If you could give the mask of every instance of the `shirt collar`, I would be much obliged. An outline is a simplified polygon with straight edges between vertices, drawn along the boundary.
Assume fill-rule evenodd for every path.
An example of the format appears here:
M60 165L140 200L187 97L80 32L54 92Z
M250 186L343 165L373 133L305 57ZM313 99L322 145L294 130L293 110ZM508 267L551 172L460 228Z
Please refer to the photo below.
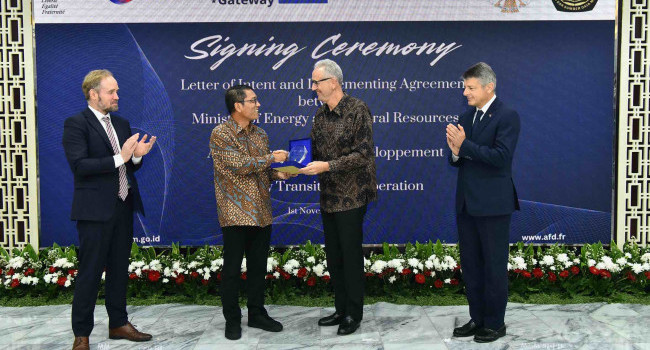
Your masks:
M233 129L236 135L244 131L248 131L249 132L253 130L256 126L251 122L246 129L242 128L232 117L226 122L230 124L231 128L233 128Z
M496 93L481 109L477 108L476 111L480 110L485 114L491 105L495 100L496 98Z
M332 112L340 116L342 115L342 111L341 111L345 106L347 103L349 99L349 95L345 93L337 105L334 109L330 110L328 105L324 104L326 109L328 112Z
M89 105L88 106L88 107L98 119L101 122L103 122L102 118L107 117L111 118L110 117L110 113L108 113L105 115L104 115L100 112L93 108Z

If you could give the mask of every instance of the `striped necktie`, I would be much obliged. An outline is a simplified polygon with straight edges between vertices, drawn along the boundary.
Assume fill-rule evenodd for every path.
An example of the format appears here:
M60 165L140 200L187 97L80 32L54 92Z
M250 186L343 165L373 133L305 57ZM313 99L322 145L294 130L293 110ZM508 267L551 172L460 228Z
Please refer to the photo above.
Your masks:
M118 167L119 177L119 183L118 196L124 201L128 194L128 182L126 174L126 168L125 164ZM106 124L106 131L115 155L120 154L120 151L110 119L107 115L101 118Z

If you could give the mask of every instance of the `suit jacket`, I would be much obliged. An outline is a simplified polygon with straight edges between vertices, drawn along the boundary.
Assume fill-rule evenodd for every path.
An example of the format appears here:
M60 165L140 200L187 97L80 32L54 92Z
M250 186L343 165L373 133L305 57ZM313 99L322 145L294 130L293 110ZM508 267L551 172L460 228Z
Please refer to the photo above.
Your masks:
M459 160L454 163L450 152L449 160L451 165L459 168L457 179L456 200L456 210L459 214L465 204L468 215L477 216L491 216L511 214L515 210L519 210L518 198L512 177L512 162L520 130L520 119L518 113L504 105L500 99L496 98L472 133L472 123L476 108L471 108L460 116L459 123L465 129L466 137L459 151Z
M74 191L71 214L71 220L108 221L113 214L118 197L119 175L113 159L114 153L105 129L90 109L86 108L83 112L68 118L64 121L63 144L66 157L74 176ZM130 187L129 194L133 196L134 210L144 214L143 206L134 172L141 167L142 163L135 165L129 160L125 165ZM120 146L132 135L129 121L111 113L111 123L117 135Z

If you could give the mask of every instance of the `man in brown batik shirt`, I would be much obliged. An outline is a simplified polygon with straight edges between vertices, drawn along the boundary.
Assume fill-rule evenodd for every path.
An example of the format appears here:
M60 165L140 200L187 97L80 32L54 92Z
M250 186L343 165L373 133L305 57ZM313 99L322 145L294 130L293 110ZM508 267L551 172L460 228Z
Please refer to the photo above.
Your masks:
M318 174L321 187L320 201L328 268L335 295L335 313L319 320L319 326L330 326L339 325L337 334L344 335L351 334L357 330L363 315L364 281L364 259L362 247L363 237L363 220L369 202L377 198L376 172L372 126L373 119L368 107L363 101L345 94L342 89L343 78L341 69L334 61L327 59L316 62L312 75L312 90L316 92L319 100L324 103L316 113L311 134L314 161L301 170L300 174L313 175Z
M258 118L260 104L255 93L250 86L238 85L227 90L225 96L226 105L231 115L230 119L214 128L210 138L210 150L214 165L214 182L219 222L222 229L224 248L221 293L224 316L226 320L225 333L226 338L233 340L241 338L241 310L238 303L239 297L240 269L244 253L246 253L247 261L248 326L279 333L283 328L282 324L271 318L264 307L265 282L272 221L271 201L269 189L271 180L287 180L291 175L270 169L271 163L286 161L287 151L276 151L270 153L266 131L251 123Z

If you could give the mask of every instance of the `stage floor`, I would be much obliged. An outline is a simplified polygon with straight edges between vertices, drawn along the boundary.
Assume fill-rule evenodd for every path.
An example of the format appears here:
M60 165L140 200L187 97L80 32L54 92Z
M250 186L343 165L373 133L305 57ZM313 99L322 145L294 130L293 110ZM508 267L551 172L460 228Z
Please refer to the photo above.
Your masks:
M337 327L319 327L316 320L333 312L333 308L324 308L268 305L270 315L284 324L284 330L279 333L270 333L247 327L246 309L243 310L242 337L239 341L228 341L224 336L225 323L220 307L171 304L147 306L129 306L129 319L138 329L153 334L153 340L145 343L133 343L123 340L108 340L108 319L104 306L97 306L95 314L95 328L90 338L91 349L109 350L126 349L174 350L181 349L210 349L225 348L229 350L248 349L402 349L410 350L477 349L591 349L598 350L621 349L650 349L650 338L648 332L650 321L650 306L643 305L594 303L590 304L553 305L509 304L506 316L507 336L491 344L476 344L469 338L451 338L453 327L466 323L469 319L467 306L414 306L380 303L366 306L361 328L354 334L346 336L336 336ZM71 349L73 336L70 326L70 305L12 308L0 306L0 349Z

